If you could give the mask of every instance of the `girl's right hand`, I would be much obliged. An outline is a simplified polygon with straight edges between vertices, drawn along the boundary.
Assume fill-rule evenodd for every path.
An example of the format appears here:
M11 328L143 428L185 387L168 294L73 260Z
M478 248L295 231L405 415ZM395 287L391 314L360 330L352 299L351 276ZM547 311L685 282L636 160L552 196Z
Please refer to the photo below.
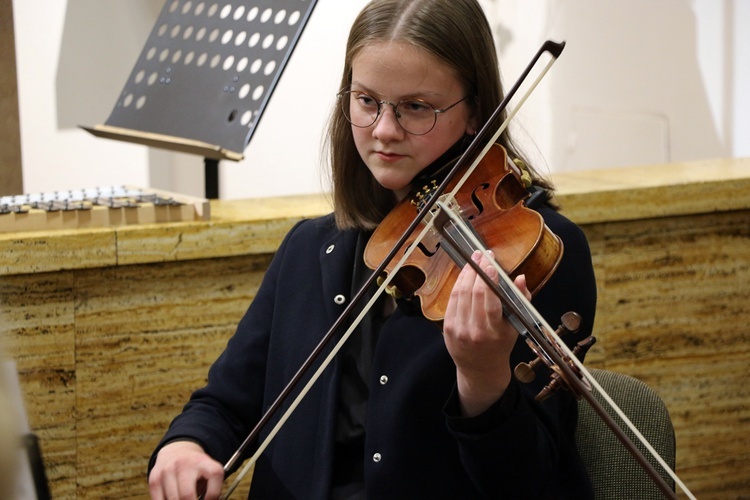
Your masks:
M175 441L164 446L158 453L156 462L149 476L149 488L152 500L170 500L177 499L194 500L202 494L205 500L211 500L220 498L224 477L223 465L212 459L198 444L191 441Z

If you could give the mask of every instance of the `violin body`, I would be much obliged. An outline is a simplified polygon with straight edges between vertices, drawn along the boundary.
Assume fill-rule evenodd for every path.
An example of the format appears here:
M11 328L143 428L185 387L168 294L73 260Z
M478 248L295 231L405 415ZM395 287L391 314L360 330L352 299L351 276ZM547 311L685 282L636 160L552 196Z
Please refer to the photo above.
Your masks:
M534 295L542 288L559 264L563 251L562 241L546 227L541 215L523 204L529 195L520 178L520 174L501 145L494 144L473 171L471 175L454 196L455 205L464 221L468 222L485 246L494 252L496 260L511 279L524 273L529 291ZM417 246L391 280L400 295L408 298L419 297L421 310L427 319L440 322L444 317L451 291L463 265L441 249L443 237L436 231L431 231ZM394 208L375 230L366 247L364 256L366 265L372 269L377 268L414 219L431 192L431 186L421 186L416 188ZM390 274L407 249L414 244L419 232L415 230L383 273ZM449 184L448 191L455 187Z

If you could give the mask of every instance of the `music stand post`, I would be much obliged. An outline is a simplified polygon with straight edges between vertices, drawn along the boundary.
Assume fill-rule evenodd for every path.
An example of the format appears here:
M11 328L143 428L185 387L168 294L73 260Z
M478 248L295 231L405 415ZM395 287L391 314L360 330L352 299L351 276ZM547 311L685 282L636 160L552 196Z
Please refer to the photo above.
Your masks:
M204 158L204 175L205 195L207 199L219 199L219 160L208 158Z
M81 127L96 136L204 156L206 198L219 198L219 161L224 160L240 161L288 61L318 0L262 0L228 1L221 4L188 0L167 0L110 116L104 125Z

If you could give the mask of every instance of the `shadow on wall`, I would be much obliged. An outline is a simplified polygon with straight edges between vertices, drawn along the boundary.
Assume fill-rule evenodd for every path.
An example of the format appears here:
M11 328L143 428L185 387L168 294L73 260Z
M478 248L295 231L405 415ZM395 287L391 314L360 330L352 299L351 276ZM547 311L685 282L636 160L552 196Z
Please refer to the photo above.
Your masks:
M59 129L75 128L80 125L97 125L105 122L112 110L163 6L165 0L68 0L67 5L56 78L57 104L57 124Z
M564 63L555 68L557 85L552 87L552 151L557 170L574 170L683 161L731 156L727 146L720 139L710 111L708 97L698 63L696 21L689 1L652 2L645 0L626 2L615 0L581 0L553 4L550 13L550 37L567 41Z

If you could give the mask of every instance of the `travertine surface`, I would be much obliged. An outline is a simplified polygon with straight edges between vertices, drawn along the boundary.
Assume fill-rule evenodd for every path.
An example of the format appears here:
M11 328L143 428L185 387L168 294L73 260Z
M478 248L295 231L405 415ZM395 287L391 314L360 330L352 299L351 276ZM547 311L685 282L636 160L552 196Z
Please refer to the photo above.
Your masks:
M17 361L31 427L40 436L53 498L147 498L146 465L151 450L192 390L204 383L208 365L219 354L254 295L275 249L290 227L301 218L328 212L325 196L212 202L212 220L112 228L0 234L0 339L6 352ZM600 291L595 334L598 340L587 359L587 365L628 373L653 386L669 407L676 428L678 473L698 498L745 498L750 490L750 434L746 430L750 413L750 160L716 161L571 173L554 176L564 213L582 226L590 241Z

